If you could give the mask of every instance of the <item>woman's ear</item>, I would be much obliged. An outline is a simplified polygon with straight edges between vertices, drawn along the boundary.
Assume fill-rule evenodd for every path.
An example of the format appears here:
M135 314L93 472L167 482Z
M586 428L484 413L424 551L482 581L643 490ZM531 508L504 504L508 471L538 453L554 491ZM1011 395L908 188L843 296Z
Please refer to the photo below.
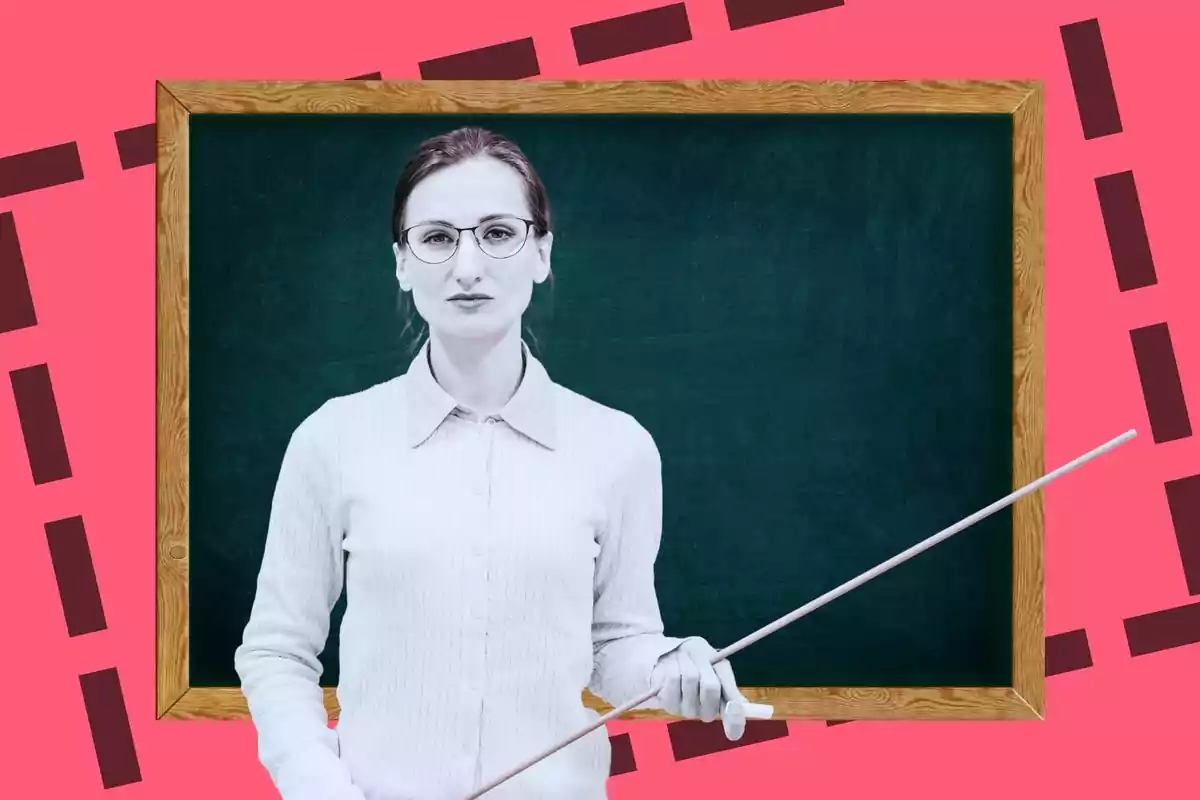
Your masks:
M549 275L551 270L551 254L553 242L553 233L547 231L544 235L536 239L536 244L538 256L534 281L539 284L545 281Z
M393 252L396 264L396 277L401 290L406 292L411 290L411 283L407 269L407 260L405 252L399 243L393 242Z

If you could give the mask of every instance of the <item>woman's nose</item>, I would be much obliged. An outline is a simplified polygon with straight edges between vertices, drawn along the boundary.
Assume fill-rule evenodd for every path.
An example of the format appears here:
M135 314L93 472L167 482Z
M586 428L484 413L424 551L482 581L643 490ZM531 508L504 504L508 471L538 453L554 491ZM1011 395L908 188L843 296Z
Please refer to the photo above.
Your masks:
M460 280L468 278L478 279L482 263L482 259L486 257L481 251L473 235L469 231L463 233L453 260L453 271Z

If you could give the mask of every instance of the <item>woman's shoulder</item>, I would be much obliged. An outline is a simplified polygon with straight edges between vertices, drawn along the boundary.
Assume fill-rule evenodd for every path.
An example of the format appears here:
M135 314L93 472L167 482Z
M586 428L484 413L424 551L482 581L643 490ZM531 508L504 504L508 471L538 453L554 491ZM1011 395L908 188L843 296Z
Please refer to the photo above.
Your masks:
M356 431L366 428L374 428L383 411L390 409L395 410L399 405L396 401L402 389L403 376L398 376L354 392L329 397L303 419L297 427L293 436L311 441L342 440L352 436Z
M555 383L557 396L558 423L563 433L575 439L593 442L608 450L615 448L632 452L658 451L653 438L647 429L632 413L610 406Z

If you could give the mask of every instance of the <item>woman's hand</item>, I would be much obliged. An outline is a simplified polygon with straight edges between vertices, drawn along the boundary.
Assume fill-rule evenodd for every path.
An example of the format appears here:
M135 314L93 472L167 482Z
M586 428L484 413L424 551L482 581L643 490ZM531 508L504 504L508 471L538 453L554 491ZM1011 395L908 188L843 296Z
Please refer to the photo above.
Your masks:
M660 658L652 672L651 683L658 690L657 699L665 711L678 716L710 722L717 718L725 704L731 701L746 702L737 686L732 668L727 660L714 665L710 662L717 651L702 638L692 637L683 641L679 647ZM743 736L745 724L744 716L722 717L723 726L727 739L734 742Z

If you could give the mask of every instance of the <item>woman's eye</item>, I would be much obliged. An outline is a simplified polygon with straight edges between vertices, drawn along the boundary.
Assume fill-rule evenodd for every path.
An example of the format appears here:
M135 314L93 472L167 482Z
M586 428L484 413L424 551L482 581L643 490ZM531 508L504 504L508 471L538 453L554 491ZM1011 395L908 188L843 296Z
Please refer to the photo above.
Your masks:
M449 236L443 232L435 232L426 235L422 240L422 243L434 245L441 244L445 244L451 241Z
M507 228L501 227L494 227L487 230L484 237L494 240L502 241L515 235L513 231Z

